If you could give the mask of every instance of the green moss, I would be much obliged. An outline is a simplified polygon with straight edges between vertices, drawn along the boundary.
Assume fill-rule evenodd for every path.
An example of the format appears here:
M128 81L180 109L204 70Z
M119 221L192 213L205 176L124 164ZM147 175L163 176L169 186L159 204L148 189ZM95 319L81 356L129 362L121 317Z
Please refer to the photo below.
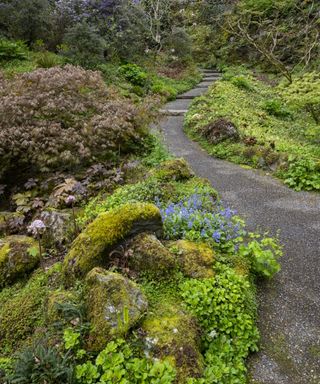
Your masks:
M194 175L189 166L187 162L183 159L175 159L171 160L168 160L160 164L155 170L151 171L151 175L162 181L181 181L189 179L193 177Z
M38 244L33 238L23 236L10 236L0 240L0 288L15 282L18 278L22 277L29 273L36 268L40 261L40 254Z
M135 283L116 273L109 272L101 268L95 268L86 276L87 292L87 306L88 320L90 321L91 327L88 344L88 348L93 351L99 351L104 348L107 342L114 338L125 336L131 327L136 324L147 308L147 303L146 298Z
M154 235L142 233L135 237L130 247L132 253L129 257L128 261L129 269L138 275L145 274L157 280L159 278L173 273L173 271L176 267L175 258Z
M59 289L50 293L48 297L47 304L47 314L46 319L48 324L52 324L65 321L63 314L60 309L60 305L73 305L77 302L77 298L74 292Z
M36 331L43 329L45 321L45 304L51 287L55 287L60 282L57 278L59 274L57 267L54 267L47 272L40 270L36 271L27 283L19 282L12 286L4 289L0 292L0 355L10 355L30 341L30 342Z
M137 204L128 204L109 212L100 214L76 239L64 261L63 268L66 283L69 284L73 281L75 277L82 277L94 267L107 264L109 251L120 242L127 237L147 230L154 231L161 231L162 227L162 222L160 212L156 206L149 204L135 203Z
M157 310L148 314L141 327L146 334L144 340L147 352L153 357L162 359L166 358L174 365L177 370L177 383L186 383L188 377L201 377L204 365L203 358L200 352L200 347L199 343L200 337L200 332L196 320L177 303L173 305L161 303Z
M213 250L206 244L196 243L186 240L177 240L179 241L169 243L170 249L171 252L176 255L177 261L184 275L189 277L196 278L209 278L214 276L214 265L215 259Z

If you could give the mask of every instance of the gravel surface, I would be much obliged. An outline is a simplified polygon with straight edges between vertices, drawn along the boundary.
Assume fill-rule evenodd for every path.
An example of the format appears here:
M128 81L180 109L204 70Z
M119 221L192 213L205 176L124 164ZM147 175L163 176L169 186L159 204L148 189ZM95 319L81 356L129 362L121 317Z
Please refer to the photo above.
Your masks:
M183 116L171 116L163 118L159 125L169 150L175 155L186 159L197 175L208 178L214 187L218 190L223 201L238 211L247 221L249 229L267 231L274 235L280 230L280 238L284 248L284 255L281 261L282 270L272 281L260 283L259 292L259 326L261 333L261 351L249 360L250 383L261 384L320 384L320 209L320 195L306 192L296 192L286 187L279 181L259 171L245 169L237 165L211 157L196 143L189 140L183 132ZM179 100L168 104L165 109L188 109L191 100ZM203 93L207 90L202 88ZM196 93L200 92L198 87Z

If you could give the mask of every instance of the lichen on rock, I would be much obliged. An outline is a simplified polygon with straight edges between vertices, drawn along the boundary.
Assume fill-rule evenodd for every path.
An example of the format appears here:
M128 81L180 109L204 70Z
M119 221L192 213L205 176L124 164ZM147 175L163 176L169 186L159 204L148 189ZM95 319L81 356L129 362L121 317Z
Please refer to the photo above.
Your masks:
M83 277L94 267L107 265L109 261L109 253L114 248L122 241L139 233L147 231L158 233L162 233L162 221L160 211L156 206L152 204L135 203L125 205L119 208L99 215L74 241L69 252L64 261L63 269L66 285L70 284L76 277Z
M202 376L204 365L204 361L200 349L200 329L195 318L181 307L178 302L176 305L162 303L155 311L147 315L141 326L144 345L144 351L146 355L155 358L163 359L164 358L168 359L177 370L177 383L186 383L188 378L194 377L195 378Z
M135 237L130 245L132 252L128 260L129 269L138 275L143 274L147 274L153 278L162 277L172 273L172 270L176 268L176 263L173 255L153 234L143 233Z
M196 278L209 278L214 276L214 265L215 259L214 252L207 244L203 243L197 243L186 240L179 240L174 242L169 242L169 248L172 253L176 256L177 262L185 276Z
M101 350L111 339L119 337L124 337L129 330L138 322L147 309L148 304L146 298L137 285L132 281L126 278L120 274L107 271L102 268L95 268L88 273L86 278L87 294L86 302L87 304L87 316L91 326L88 344L89 349L95 351Z
M0 288L13 283L19 278L25 276L36 268L40 261L40 255L38 243L32 237L14 235L16 236L10 236L0 239Z
M151 172L151 176L155 176L158 180L166 182L175 181L181 181L189 179L193 177L194 175L187 162L183 159L175 159L171 160L168 160L161 163L156 169Z

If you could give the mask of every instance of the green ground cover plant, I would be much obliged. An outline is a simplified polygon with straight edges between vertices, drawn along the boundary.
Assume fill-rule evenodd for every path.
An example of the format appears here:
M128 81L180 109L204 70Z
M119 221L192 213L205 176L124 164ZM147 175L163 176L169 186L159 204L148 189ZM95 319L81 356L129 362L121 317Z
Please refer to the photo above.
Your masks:
M199 141L213 156L257 168L262 168L280 178L288 185L297 190L320 190L320 149L319 144L320 126L317 121L318 100L316 91L319 81L313 74L295 78L291 85L282 83L277 86L272 86L257 79L251 72L242 67L225 69L222 80L215 83L206 95L195 100L186 116L185 127L189 135ZM202 130L221 118L223 118L235 125L239 133L239 139L228 139L214 144L207 141L202 135Z

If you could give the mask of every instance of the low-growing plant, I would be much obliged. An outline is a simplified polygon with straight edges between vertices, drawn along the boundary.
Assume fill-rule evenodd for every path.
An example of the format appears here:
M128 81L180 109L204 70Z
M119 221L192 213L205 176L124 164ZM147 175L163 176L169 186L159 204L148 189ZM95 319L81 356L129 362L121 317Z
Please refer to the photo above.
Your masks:
M94 364L90 361L76 367L76 373L77 383L82 384L107 383L121 383L140 384L144 383L153 384L168 384L173 383L176 375L175 370L167 361L152 361L151 359L134 357L133 351L127 343L123 340L119 339L108 343L106 347L97 357Z
M288 117L292 115L288 108L287 108L281 100L277 99L271 99L266 101L263 105L263 109L271 115L273 115L279 117Z
M36 63L38 68L46 68L46 69L62 65L63 63L63 58L51 52L47 51L44 51L37 54L35 60Z
M26 60L27 58L27 49L24 43L20 41L11 41L6 39L0 38L0 64L2 61L21 60Z
M251 351L257 351L257 343L259 339L259 333L255 323L256 311L254 292L250 283L246 277L240 276L231 268L222 264L217 267L217 273L214 278L199 280L190 280L181 284L181 294L189 310L196 315L205 335L203 340L206 350L205 354L206 366L203 379L191 379L188 383L199 384L205 383L234 384L245 382L246 371L245 360Z
M294 156L290 156L288 163L288 169L280 174L284 179L284 182L291 187L298 191L305 190L320 190L320 161L317 162L311 159L302 158L298 159Z

